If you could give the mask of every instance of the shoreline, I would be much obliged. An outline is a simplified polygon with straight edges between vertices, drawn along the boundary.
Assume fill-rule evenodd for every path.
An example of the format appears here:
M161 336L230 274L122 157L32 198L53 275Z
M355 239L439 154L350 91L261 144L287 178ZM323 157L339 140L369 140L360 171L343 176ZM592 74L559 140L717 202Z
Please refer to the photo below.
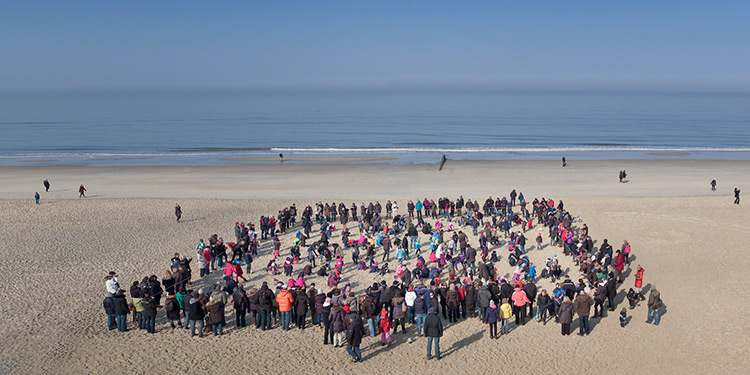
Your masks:
M325 198L384 199L411 191L418 195L431 196L435 194L481 198L506 194L512 189L521 187L528 196L539 194L570 197L614 197L731 196L733 188L750 185L750 161L686 160L573 161L563 169L558 161L449 161L440 172L437 164L399 164L373 163L353 165L344 163L322 164L257 164L215 167L197 166L169 167L147 166L95 167L55 165L51 166L36 165L0 167L0 172L7 182L0 189L0 200L32 199L35 190L40 192L43 200L78 199L77 189L80 184L85 185L91 198L166 198L269 199L307 198L316 200ZM617 173L625 169L628 174L628 183L618 183ZM41 183L43 179L49 179L52 185L51 192L45 193ZM718 192L710 192L709 182L715 178L718 182Z

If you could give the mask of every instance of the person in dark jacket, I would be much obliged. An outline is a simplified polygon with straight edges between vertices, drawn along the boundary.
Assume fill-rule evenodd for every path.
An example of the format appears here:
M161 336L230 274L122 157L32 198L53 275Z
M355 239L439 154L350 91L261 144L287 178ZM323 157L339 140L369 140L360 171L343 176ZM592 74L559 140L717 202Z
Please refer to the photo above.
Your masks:
M364 326L361 317L353 309L346 317L346 339L347 343L346 350L352 358L352 362L358 362L362 361L360 346L364 333Z
M499 319L499 312L496 305L494 301L491 300L489 306L486 310L484 319L487 324L489 324L490 336L491 339L495 339L499 338L497 330L497 323Z
M430 312L425 320L425 334L427 337L427 360L432 359L431 351L433 340L435 344L435 357L440 361L441 357L439 346L440 337L442 337L443 333L443 329L442 322L439 316L434 312Z
M243 286L239 286L232 296L233 298L233 305L235 312L236 317L235 319L237 328L246 326L246 313L248 309L249 300L244 290Z
M617 293L617 285L616 281L614 277L610 277L608 280L606 285L607 289L607 295L609 311L615 311L615 302L614 300Z
M155 333L155 320L157 311L156 304L150 293L145 293L144 297L141 302L144 308L143 314L145 321L145 327L148 333Z
M486 314L486 310L489 306L489 303L492 298L491 294L486 285L482 285L477 293L477 303L479 307L480 318L484 324L485 322Z
M544 326L546 325L548 313L549 308L552 303L552 300L545 289L542 290L537 298L537 305L536 320L537 322L542 321Z
M533 306L537 296L537 292L538 290L532 279L528 279L526 283L523 287L523 290L527 296L530 302L528 304L529 309L528 314L529 317L534 316L534 311Z
M427 305L425 298L424 293L417 293L417 297L414 302L414 309L416 317L417 325L418 337L423 336L423 331L424 323L426 319L428 310Z
M130 311L125 297L125 293L123 290L119 290L113 297L113 300L116 318L118 331L123 332L127 332L127 316Z
M180 308L179 303L176 298L174 294L168 294L167 298L165 301L165 310L167 319L169 320L172 328L175 328L175 320L180 327L182 327L182 324L180 314Z
M189 320L189 328L191 333L191 337L195 335L195 329L196 323L198 326L199 337L203 337L204 322L204 318L205 314L199 298L200 297L198 292L194 292L194 293L190 298L186 298L188 302L187 306L188 310Z
M212 297L205 307L208 313L208 323L211 327L213 331L214 336L219 336L223 335L223 328L225 324L225 320L224 311L225 304L219 299ZM192 314L191 317L192 320Z
M260 325L262 330L266 330L271 328L271 311L273 303L275 299L275 295L269 288L266 281L264 281L261 288L258 292L258 303L260 310Z
M561 304L558 313L558 319L561 324L561 329L562 335L570 335L570 328L573 318L574 311L574 307L572 302L570 298L566 296L564 300Z
M293 304L296 315L296 324L299 329L305 329L307 309L308 309L309 303L308 295L303 290L299 290L296 296Z
M107 316L107 326L109 330L114 330L117 326L116 319L116 315L113 295L111 293L107 292L104 299L103 304L104 309Z

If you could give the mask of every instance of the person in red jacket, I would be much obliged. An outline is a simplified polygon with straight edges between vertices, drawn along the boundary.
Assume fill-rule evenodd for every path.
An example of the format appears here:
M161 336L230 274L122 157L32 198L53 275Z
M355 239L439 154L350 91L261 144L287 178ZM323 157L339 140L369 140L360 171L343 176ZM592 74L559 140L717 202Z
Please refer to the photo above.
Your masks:
M624 256L619 249L616 251L615 264L615 270L617 274L617 283L622 283L623 281L624 260Z
M381 317L379 325L381 336L381 345L383 346L392 344L391 343L390 331L392 328L392 324L390 318L388 317L388 313L386 309L381 310Z
M641 291L643 279L644 269L639 265L638 264L635 279L635 286L636 292L641 300L645 300L645 296L643 295Z

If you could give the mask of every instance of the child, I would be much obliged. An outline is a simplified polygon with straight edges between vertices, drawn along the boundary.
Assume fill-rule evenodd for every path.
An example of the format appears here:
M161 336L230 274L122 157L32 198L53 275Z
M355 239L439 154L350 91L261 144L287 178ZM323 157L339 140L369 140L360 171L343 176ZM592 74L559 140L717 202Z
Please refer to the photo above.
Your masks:
M489 305L486 311L484 319L489 325L490 337L491 339L495 339L499 338L497 331L497 323L500 318L499 312L493 300L490 300Z
M379 325L381 336L381 345L383 346L391 344L390 329L393 329L392 324L388 316L387 310L383 309L381 312L381 316Z
M390 272L389 269L387 261L386 263L384 263L380 270L380 275L384 275Z
M509 298L504 298L500 307L499 318L501 322L501 330L500 335L504 334L508 334L509 330L509 319L513 316L512 312L512 308L509 302Z
M376 273L380 271L378 265L377 261L375 261L371 264L370 269L370 273Z
M626 308L623 308L620 313L619 315L619 319L621 327L624 328L627 323L627 315Z
M365 259L361 259L359 262L359 265L358 270L366 270L367 268L366 261Z

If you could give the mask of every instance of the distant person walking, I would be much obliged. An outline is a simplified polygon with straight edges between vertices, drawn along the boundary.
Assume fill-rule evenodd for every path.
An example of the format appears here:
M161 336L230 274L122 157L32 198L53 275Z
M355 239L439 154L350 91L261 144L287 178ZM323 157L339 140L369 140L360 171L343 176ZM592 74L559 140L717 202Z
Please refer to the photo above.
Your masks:
M79 193L79 198L83 197L84 199L85 197L85 191L87 191L87 190L82 183L78 189Z
M735 188L734 191L735 199L734 204L740 205L740 190L737 188Z
M40 204L40 194L37 192L35 192L35 201L37 205Z
M716 191L716 187L717 183L716 179L713 179L710 184L711 185L711 189L713 193L714 192Z
M564 155L562 158L562 167L566 167L567 163L566 162L566 158Z
M49 183L48 179L45 179L43 182L44 188L45 186L45 191L48 192L50 187L50 183Z
M280 159L280 163L283 164L284 160L283 154L281 152L279 155Z
M182 214L181 208L179 204L176 204L174 213L176 217L176 220L179 224Z

